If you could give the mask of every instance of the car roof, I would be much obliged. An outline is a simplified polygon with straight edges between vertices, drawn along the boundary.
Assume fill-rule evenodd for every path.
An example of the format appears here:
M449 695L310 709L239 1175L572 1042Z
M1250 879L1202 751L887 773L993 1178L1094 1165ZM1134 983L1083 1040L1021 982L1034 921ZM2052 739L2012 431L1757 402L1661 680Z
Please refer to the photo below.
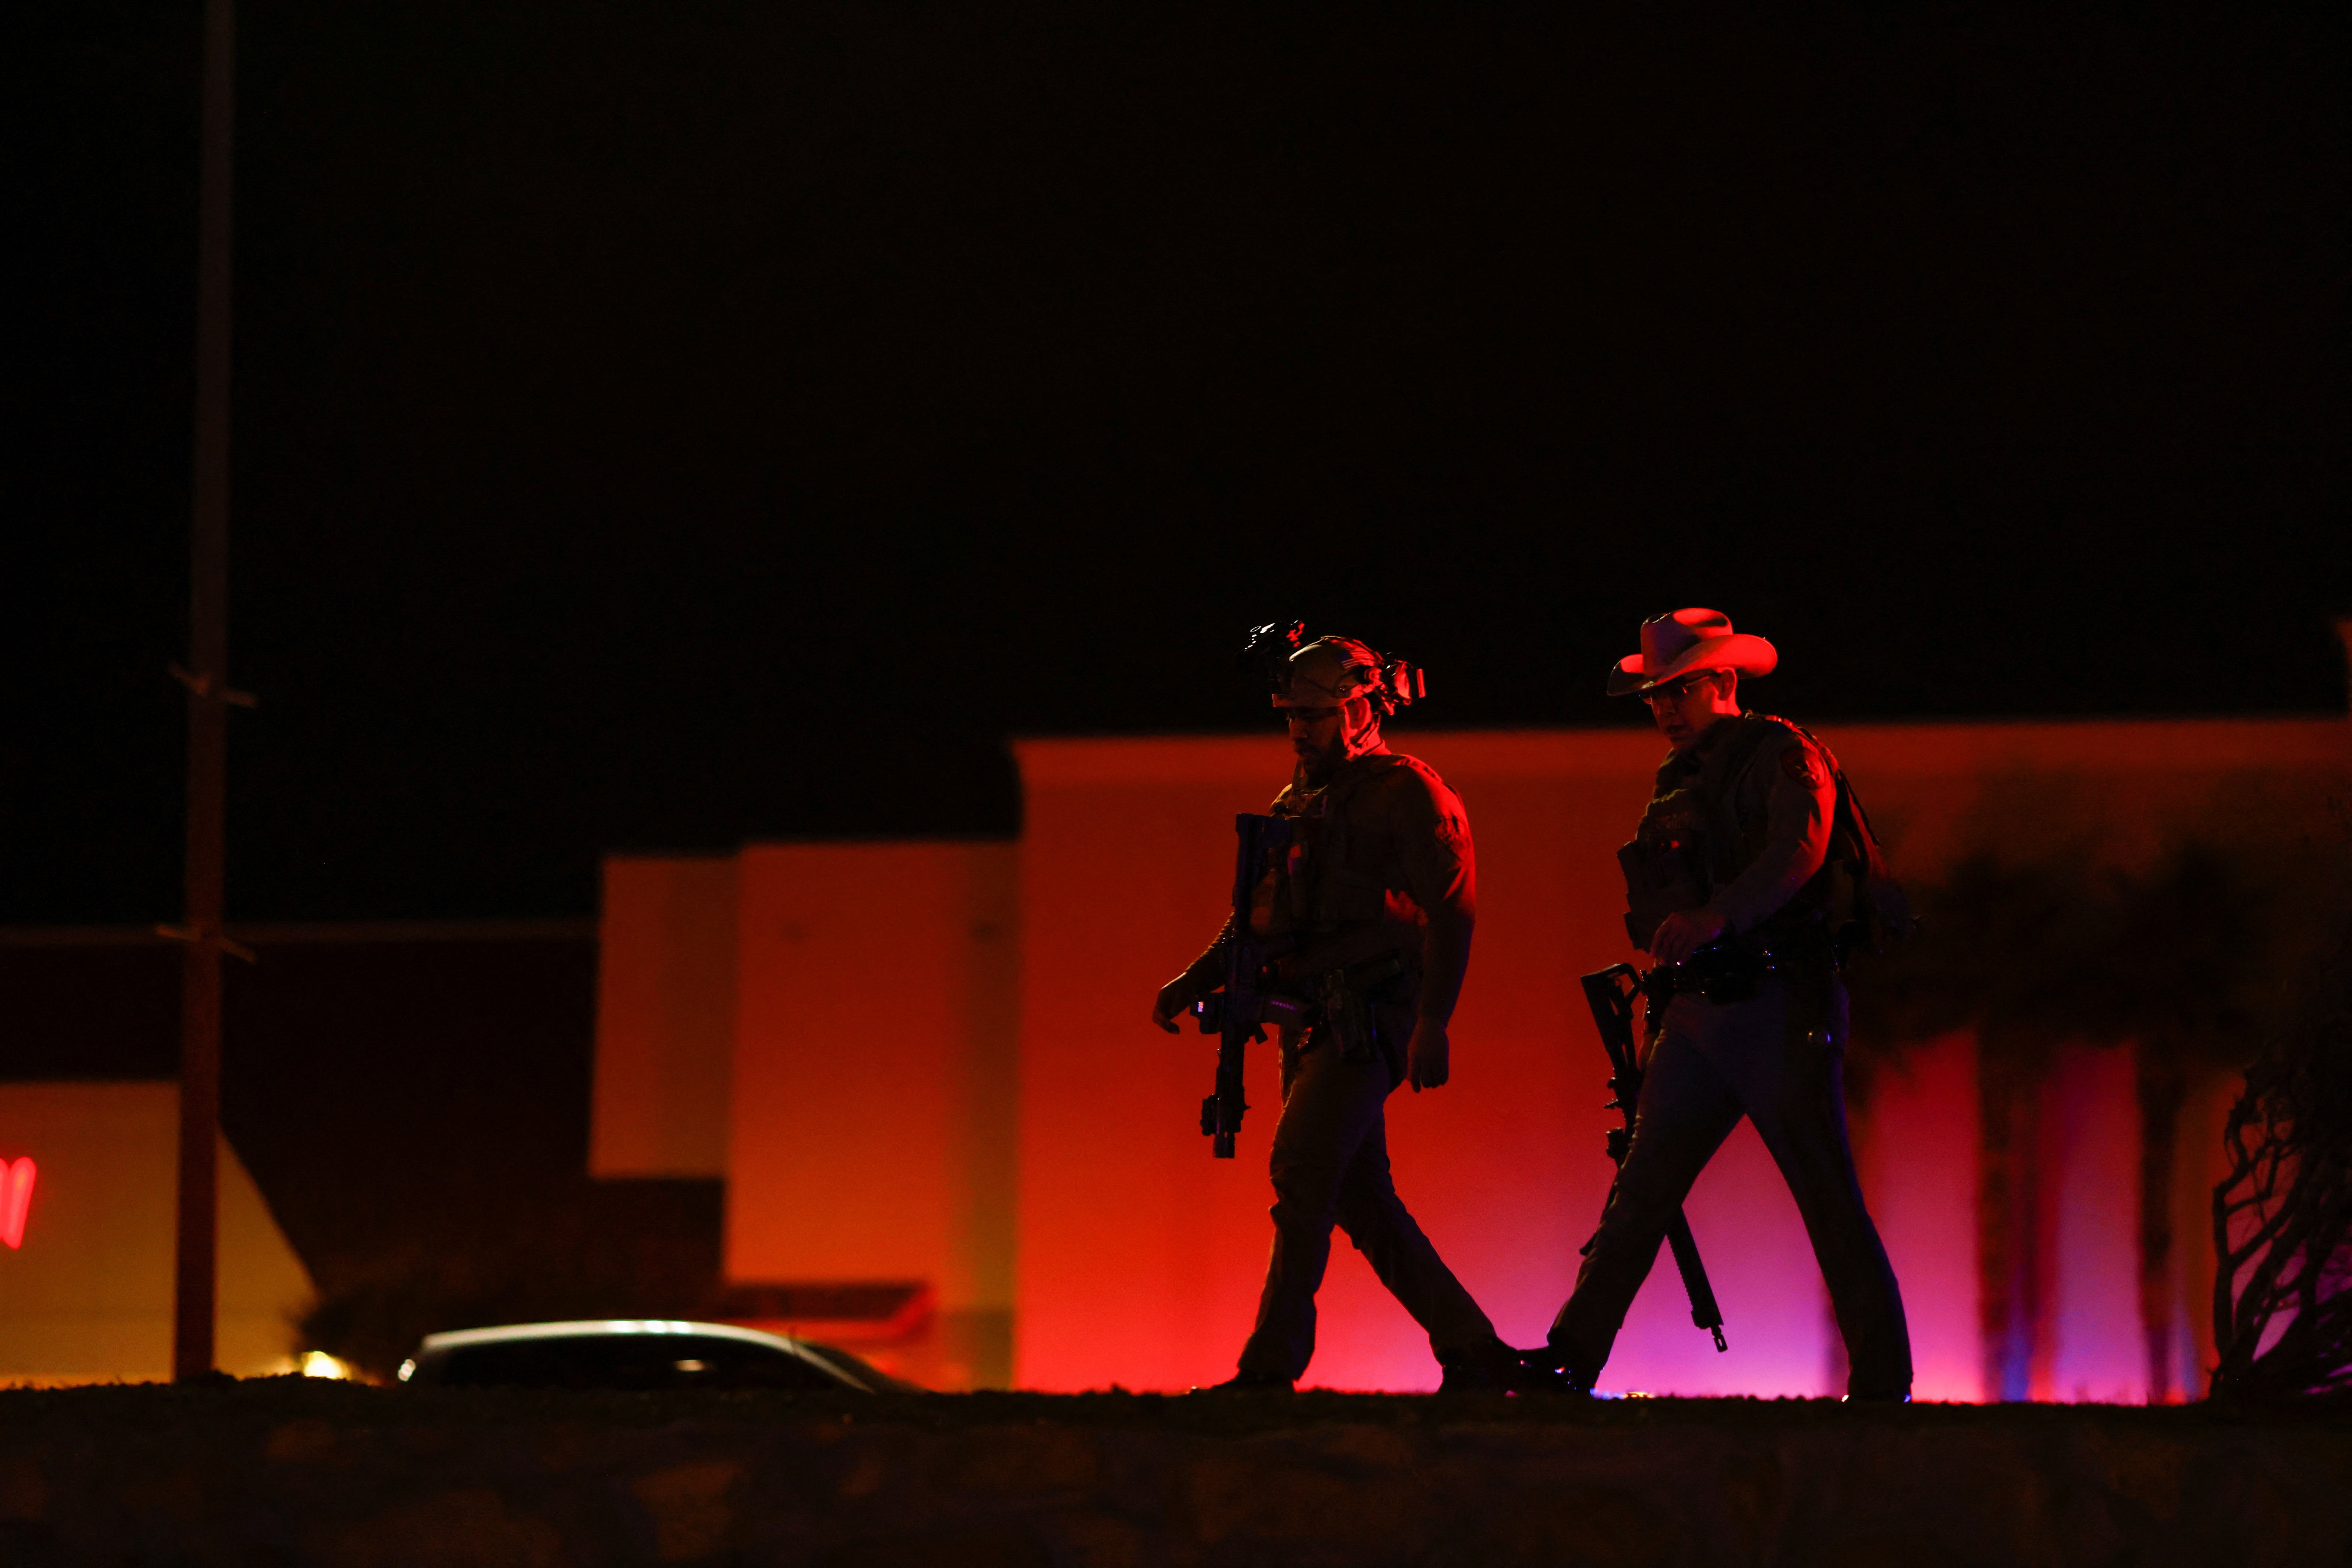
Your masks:
M437 1332L425 1337L418 1349L427 1352L491 1343L589 1337L688 1336L730 1340L796 1354L800 1346L784 1336L729 1324L667 1320L586 1320L508 1325Z

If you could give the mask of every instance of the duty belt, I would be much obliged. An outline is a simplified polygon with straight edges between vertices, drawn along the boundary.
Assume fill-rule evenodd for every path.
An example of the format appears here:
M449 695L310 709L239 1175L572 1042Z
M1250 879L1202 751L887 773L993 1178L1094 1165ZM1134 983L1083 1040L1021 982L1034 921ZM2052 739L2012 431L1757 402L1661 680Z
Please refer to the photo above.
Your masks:
M1381 1053L1380 1026L1375 1004L1390 999L1377 994L1410 973L1411 967L1403 954L1393 952L1352 965L1326 970L1314 977L1317 1005L1316 1027L1335 1037L1343 1059L1357 1063L1369 1062Z
M1826 931L1813 924L1763 939L1727 938L1699 949L1680 963L1654 965L1641 977L1643 993L1660 1005L1677 994L1697 994L1709 1003L1725 1004L1751 998L1769 977L1813 971L1833 963L1833 949Z

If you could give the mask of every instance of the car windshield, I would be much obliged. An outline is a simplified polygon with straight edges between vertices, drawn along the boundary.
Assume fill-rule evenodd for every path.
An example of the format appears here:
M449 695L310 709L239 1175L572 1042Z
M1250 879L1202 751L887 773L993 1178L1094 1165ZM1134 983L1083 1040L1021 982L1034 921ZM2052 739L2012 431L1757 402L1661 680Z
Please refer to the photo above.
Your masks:
M854 1354L836 1347L813 1341L801 1340L794 1342L804 1354L823 1362L861 1383L876 1393L923 1393L920 1386L880 1371Z
M785 1348L706 1336L622 1333L555 1336L481 1342L452 1348L442 1360L432 1381L446 1384L643 1389L677 1387L758 1388L815 1391L839 1389L842 1380L823 1363L794 1354Z

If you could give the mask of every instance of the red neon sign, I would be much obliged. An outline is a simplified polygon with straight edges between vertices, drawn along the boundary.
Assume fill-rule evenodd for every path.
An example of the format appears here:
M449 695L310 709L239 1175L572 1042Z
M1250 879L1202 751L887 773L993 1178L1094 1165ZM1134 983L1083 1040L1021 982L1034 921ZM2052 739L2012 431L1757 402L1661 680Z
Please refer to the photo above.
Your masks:
M35 1162L29 1157L21 1157L11 1163L0 1162L0 1239L12 1250L21 1247L37 1173Z

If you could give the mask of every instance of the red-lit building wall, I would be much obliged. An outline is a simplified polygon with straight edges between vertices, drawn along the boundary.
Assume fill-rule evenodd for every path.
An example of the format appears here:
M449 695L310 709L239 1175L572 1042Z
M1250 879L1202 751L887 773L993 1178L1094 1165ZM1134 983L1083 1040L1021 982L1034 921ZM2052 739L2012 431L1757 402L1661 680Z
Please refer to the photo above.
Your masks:
M726 858L608 864L594 1148L604 1174L726 1173L728 1275L737 1283L922 1279L940 1310L923 1341L887 1352L902 1368L951 1384L1171 1389L1226 1375L1252 1315L1269 1237L1265 1158L1278 1108L1270 1047L1255 1050L1240 1159L1213 1162L1195 1123L1214 1044L1150 1026L1150 997L1216 930L1230 879L1233 814L1264 809L1288 769L1279 735L1019 742L1025 825L1021 843L756 845ZM1476 836L1482 915L1447 1089L1391 1100L1391 1142L1401 1191L1449 1261L1513 1342L1539 1342L1606 1193L1604 1069L1575 977L1625 956L1614 853L1640 811L1661 747L1646 731L1430 732L1395 734L1463 794ZM1852 726L1823 731L1866 799L1902 876L1927 882L1971 849L2074 858L2087 878L2146 865L2183 837L2271 861L2333 831L2352 731L2339 721ZM2134 1252L2138 1144L2128 1051L2065 1051L2038 1096L2037 1288L2047 1307L2031 1360L2036 1397L2140 1398L2146 1386ZM1692 1393L1817 1394L1834 1387L1826 1302L1791 1201L1753 1134L1743 1127L1705 1173L1688 1206L1728 1320L1729 1354L1692 1328L1671 1268L1655 1274L1634 1307L1603 1386ZM1977 1102L1972 1041L1960 1036L1878 1068L1855 1132L1865 1186L1906 1290L1923 1398L1983 1395L1976 1270ZM1428 1388L1437 1374L1420 1333L1342 1243L1328 1278L1312 1382L1339 1387ZM2176 1384L2197 1387L2211 1264L2202 1210L2230 1084L2203 1084L2185 1122L2177 1199Z
M1005 845L913 843L750 847L740 857L739 965L724 1261L734 1281L922 1280L935 1296L940 1319L920 1371L945 1363L950 1382L1001 1382L1009 1348L1013 1250L1011 1144L1015 1068L1013 997L1017 978L1013 850Z
M725 1178L737 1016L742 857L614 856L604 866L590 1173L606 1178Z
M615 857L605 863L591 1172L603 1177L724 1176L723 1269L736 1287L916 1285L919 1306L874 1323L759 1317L762 1324L848 1339L887 1368L943 1387L1003 1384L1010 1379L1018 962L1014 850L1004 843L930 842L754 845L731 857Z
M0 1385L167 1380L172 1375L179 1107L177 1084L168 1081L0 1082L0 1163L21 1205L0 1220ZM216 1363L245 1378L295 1372L298 1322L316 1302L310 1279L238 1156L224 1138L218 1147Z
M1025 1386L1173 1388L1225 1376L1251 1317L1268 1237L1264 1159L1277 1103L1270 1049L1255 1052L1241 1159L1213 1162L1193 1121L1213 1053L1205 1037L1160 1036L1144 1019L1150 994L1213 933L1229 882L1233 813L1263 809L1287 771L1285 745L1265 738L1031 742L1018 746L1025 794L1017 1373ZM1606 1194L1602 1069L1574 977L1627 954L1613 854L1638 814L1661 750L1644 732L1400 733L1394 742L1432 763L1465 797L1477 839L1481 907L1475 957L1454 1028L1454 1081L1442 1091L1391 1100L1391 1144L1401 1192L1507 1340L1539 1342ZM2184 835L2251 852L2323 826L2345 771L2347 731L2340 721L1865 726L1826 731L1909 877L1931 879L1965 851L1987 845L2021 858L2060 850L2098 868L2142 866ZM1689 1209L1729 1321L1732 1352L1717 1356L1689 1322L1670 1268L1652 1277L1628 1321L1604 1385L1689 1393L1817 1394L1827 1387L1832 1352L1822 1291L1790 1199L1751 1131L1742 1128L1702 1178ZM2042 1098L2050 1332L2037 1351L2033 1392L2046 1397L2140 1397L2144 1388L2132 1248L2137 1142L2126 1056L2083 1051L2063 1060ZM1881 1073L1862 1136L1866 1180L1907 1293L1924 1397L1975 1398L1982 1393L1974 1268L1975 1101L1970 1043L1960 1037ZM1421 1335L1343 1245L1327 1282L1313 1382L1341 1387L1427 1388L1437 1375ZM2184 1231L2182 1353L2195 1342L2199 1227ZM2206 1149L2221 1084L2192 1111L2189 1147Z

